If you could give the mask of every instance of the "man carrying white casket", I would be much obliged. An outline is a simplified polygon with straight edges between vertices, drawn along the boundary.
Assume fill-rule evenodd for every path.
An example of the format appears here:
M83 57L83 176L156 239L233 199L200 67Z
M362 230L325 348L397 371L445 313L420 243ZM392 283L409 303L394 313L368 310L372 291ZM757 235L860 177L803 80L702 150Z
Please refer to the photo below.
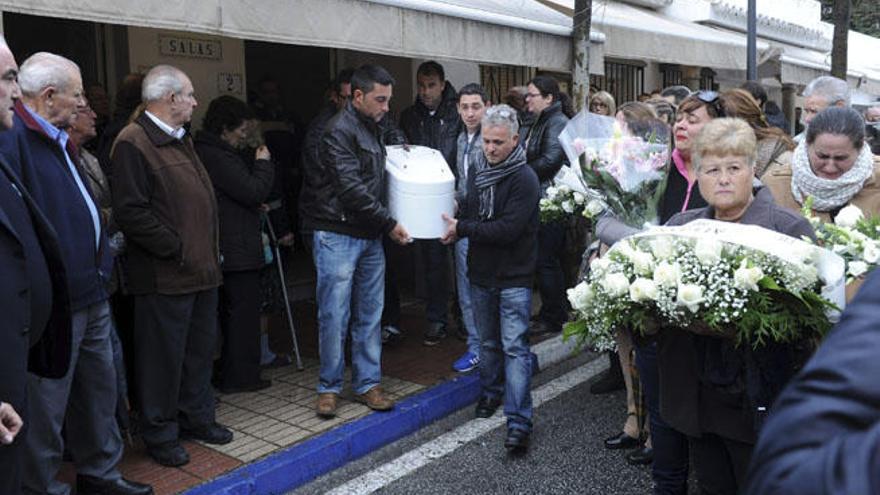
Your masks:
M466 198L459 211L457 219L444 218L447 222L447 231L441 240L448 244L460 238L469 238L468 268L474 317L481 344L479 367L482 391L476 410L477 418L491 417L503 400L508 429L504 447L511 451L524 451L528 446L532 423L532 403L530 391L532 364L527 336L531 306L531 289L537 261L540 187L536 174L527 164L524 149L518 145L518 124L516 111L506 104L487 108L481 124L484 165L475 168L477 172L468 176Z
M398 244L410 242L409 233L388 213L385 189L385 148L379 123L388 111L394 80L384 68L367 64L356 70L351 78L352 100L329 121L321 145L320 176L327 179L316 186L316 196L322 207L313 212L313 254L317 272L317 289L320 365L316 413L322 417L335 417L338 397L343 385L345 339L350 327L352 343L352 385L358 401L375 410L391 410L393 403L380 388L380 367L381 347L380 322L383 305L385 260L381 237L386 234Z

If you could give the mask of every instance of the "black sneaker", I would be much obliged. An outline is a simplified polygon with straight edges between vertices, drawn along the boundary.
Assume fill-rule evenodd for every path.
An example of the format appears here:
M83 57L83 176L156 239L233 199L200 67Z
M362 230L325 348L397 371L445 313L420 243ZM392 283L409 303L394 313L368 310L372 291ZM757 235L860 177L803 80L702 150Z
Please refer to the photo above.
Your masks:
M424 345L429 346L436 346L447 336L446 327L443 323L431 323L424 336Z
M383 345L393 345L399 343L403 338L403 334L401 330L397 327L393 325L386 325L382 327L381 334L381 340Z

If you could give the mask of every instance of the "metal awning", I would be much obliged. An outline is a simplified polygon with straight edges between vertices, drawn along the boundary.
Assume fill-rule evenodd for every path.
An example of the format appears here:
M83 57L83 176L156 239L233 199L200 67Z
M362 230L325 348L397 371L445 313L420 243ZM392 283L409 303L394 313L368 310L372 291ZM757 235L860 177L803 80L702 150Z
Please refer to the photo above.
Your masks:
M568 72L572 66L571 19L533 0L206 0L182 2L158 0L0 0L0 10L37 15L143 27L206 33L244 39L313 46L340 48L414 58L445 58L487 63L535 67ZM602 69L601 35L595 35L591 44L591 68Z
M592 24L602 31L606 38L604 50L606 56L610 57L733 70L746 70L746 40L743 35L670 17L660 12L612 1L598 1L593 3ZM569 15L573 13L574 0L540 0L545 3L554 4ZM759 42L758 50L768 47L765 42Z

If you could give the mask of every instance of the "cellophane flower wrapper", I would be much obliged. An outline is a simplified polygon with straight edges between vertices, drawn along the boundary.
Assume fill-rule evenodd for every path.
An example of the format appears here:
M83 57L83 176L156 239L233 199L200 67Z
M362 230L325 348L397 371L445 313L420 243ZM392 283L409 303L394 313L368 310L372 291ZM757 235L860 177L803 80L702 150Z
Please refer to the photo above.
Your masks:
M823 336L831 327L837 305L826 297L826 288L840 285L843 272L842 259L816 246L756 226L720 225L724 222L702 220L680 227L661 227L629 237L615 244L603 257L593 261L588 279L568 291L568 297L577 317L565 326L565 336L577 338L580 345L602 350L615 349L615 332L626 329L645 336L658 328L675 327L734 339L737 345L748 345L757 348L772 342L789 342ZM762 249L749 242L738 242L738 238L745 235L783 243L778 247L785 250ZM727 230L728 235L715 235L713 229Z
M569 122L558 138L574 167L574 171L587 190L599 196L615 216L626 224L639 228L657 223L657 207L664 188L667 165L669 157L669 130L664 126L654 126L641 129L629 129L615 119L582 111Z

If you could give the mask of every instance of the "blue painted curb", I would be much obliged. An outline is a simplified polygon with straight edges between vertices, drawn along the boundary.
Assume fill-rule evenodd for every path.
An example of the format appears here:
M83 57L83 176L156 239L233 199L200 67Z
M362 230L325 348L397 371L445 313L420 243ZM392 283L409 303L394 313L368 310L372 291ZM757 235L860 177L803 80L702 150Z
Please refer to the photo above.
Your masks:
M256 462L242 466L218 478L185 492L188 495L258 495L283 493L297 488L325 474L407 435L476 401L480 392L479 377L475 374L469 374L438 385L426 391L399 401L393 411L381 413L375 413L338 427L300 444L270 455Z

